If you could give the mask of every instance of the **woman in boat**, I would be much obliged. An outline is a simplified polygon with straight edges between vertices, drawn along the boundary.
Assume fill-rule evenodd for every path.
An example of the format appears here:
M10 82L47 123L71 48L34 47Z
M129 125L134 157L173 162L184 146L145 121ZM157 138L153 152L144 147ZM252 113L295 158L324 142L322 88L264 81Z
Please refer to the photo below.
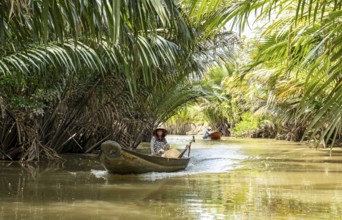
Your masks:
M162 155L164 152L170 148L170 146L167 142L166 138L167 131L165 128L159 127L153 131L153 134L150 145L152 155Z
M211 133L211 127L209 126L205 132L203 139L204 138L208 138Z

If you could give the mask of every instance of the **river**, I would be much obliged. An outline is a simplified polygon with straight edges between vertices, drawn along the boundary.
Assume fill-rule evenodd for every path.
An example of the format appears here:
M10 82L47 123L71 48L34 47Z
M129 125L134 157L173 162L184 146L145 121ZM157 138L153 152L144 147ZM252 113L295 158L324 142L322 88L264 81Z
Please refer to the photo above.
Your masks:
M317 150L308 146L290 142L261 139L242 139L228 138L218 141L206 141L199 138L192 147L190 164L185 171L174 173L150 173L139 175L113 175L106 173L95 155L63 155L66 161L62 162L47 161L36 164L21 165L16 162L0 162L0 220L19 219L139 219L147 220L152 219L342 219L342 151L338 150L329 158L329 150ZM167 139L173 146L182 148L190 138L189 136L171 136Z

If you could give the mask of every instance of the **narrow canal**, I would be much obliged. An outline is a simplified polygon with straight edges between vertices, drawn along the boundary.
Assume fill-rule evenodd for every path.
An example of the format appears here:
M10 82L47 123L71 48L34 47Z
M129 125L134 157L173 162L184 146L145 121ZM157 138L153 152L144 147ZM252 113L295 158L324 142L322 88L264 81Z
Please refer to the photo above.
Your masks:
M329 157L329 151L316 150L308 146L284 141L228 138L220 141L205 141L198 138L191 151L191 162L185 171L174 173L150 173L139 175L113 175L106 173L95 155L64 155L66 161L62 163L51 161L38 164L22 165L17 163L0 162L0 220L17 219L160 219L342 219L342 151L333 152L333 157ZM168 141L176 147L183 148L190 136L169 136Z

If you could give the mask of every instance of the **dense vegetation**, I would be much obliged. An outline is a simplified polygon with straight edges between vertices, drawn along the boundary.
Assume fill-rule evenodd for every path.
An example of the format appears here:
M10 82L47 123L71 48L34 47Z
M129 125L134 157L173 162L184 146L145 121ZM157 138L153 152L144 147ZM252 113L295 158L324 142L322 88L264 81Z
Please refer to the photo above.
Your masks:
M216 46L217 38L223 39L230 33L225 33L215 38L216 28L205 28L203 24L211 25L211 20L205 21L206 15L202 16L201 28L190 12L197 5L177 3L172 1L70 1L9 0L0 2L0 36L1 40L0 65L0 107L1 111L0 130L0 158L7 159L34 160L43 157L52 157L61 152L88 152L105 139L114 139L120 141L126 147L136 147L143 138L144 133L150 134L151 129L171 116L175 110L185 103L198 97L207 95L205 91L195 83L205 70L207 57L214 59L216 55L210 52ZM216 15L210 15L212 20Z
M342 103L342 16L342 1L316 0L301 0L297 1L285 0L268 0L242 1L233 1L230 12L234 22L243 29L250 14L256 15L256 23L261 22L262 29L254 38L241 40L240 48L236 51L235 64L226 69L213 69L205 81L219 88L217 94L225 97L226 101L210 99L211 105L207 105L205 101L199 103L197 107L191 107L195 115L202 114L202 118L218 129L237 136L270 137L299 141L305 139L314 141L325 146L329 144L331 146L342 139L342 113L341 109Z
M295 141L307 135L326 141L338 139L341 133L342 100L341 61L342 47L341 2L333 0L243 0L227 1L223 0L139 1L53 0L49 1L33 0L5 0L0 2L0 159L34 160L45 157L52 158L63 152L89 152L106 139L116 139L126 147L136 147L145 136L149 136L152 128L170 118L183 106L191 101L197 100L207 119L228 133L232 131L244 133L259 127L261 122L270 127L289 131ZM223 29L228 26L235 26L243 30L251 13L256 14L259 21L267 22L260 35L254 41L238 43L234 34Z

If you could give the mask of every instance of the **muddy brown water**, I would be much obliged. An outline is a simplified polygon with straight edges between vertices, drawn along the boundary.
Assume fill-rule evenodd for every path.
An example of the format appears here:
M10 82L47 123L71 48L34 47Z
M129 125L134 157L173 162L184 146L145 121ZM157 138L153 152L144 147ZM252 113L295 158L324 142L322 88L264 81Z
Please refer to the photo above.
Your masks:
M139 175L111 175L106 172L95 155L63 155L66 161L61 163L46 161L42 163L21 165L17 163L0 162L0 219L110 219L275 219L342 219L342 151L338 148L330 158L328 150L316 150L305 145L282 141L255 139L240 139L228 138L220 141L209 141L199 140L193 145L191 162L185 171L174 173L150 173ZM182 148L191 137L185 136L169 136L169 142L175 147Z

